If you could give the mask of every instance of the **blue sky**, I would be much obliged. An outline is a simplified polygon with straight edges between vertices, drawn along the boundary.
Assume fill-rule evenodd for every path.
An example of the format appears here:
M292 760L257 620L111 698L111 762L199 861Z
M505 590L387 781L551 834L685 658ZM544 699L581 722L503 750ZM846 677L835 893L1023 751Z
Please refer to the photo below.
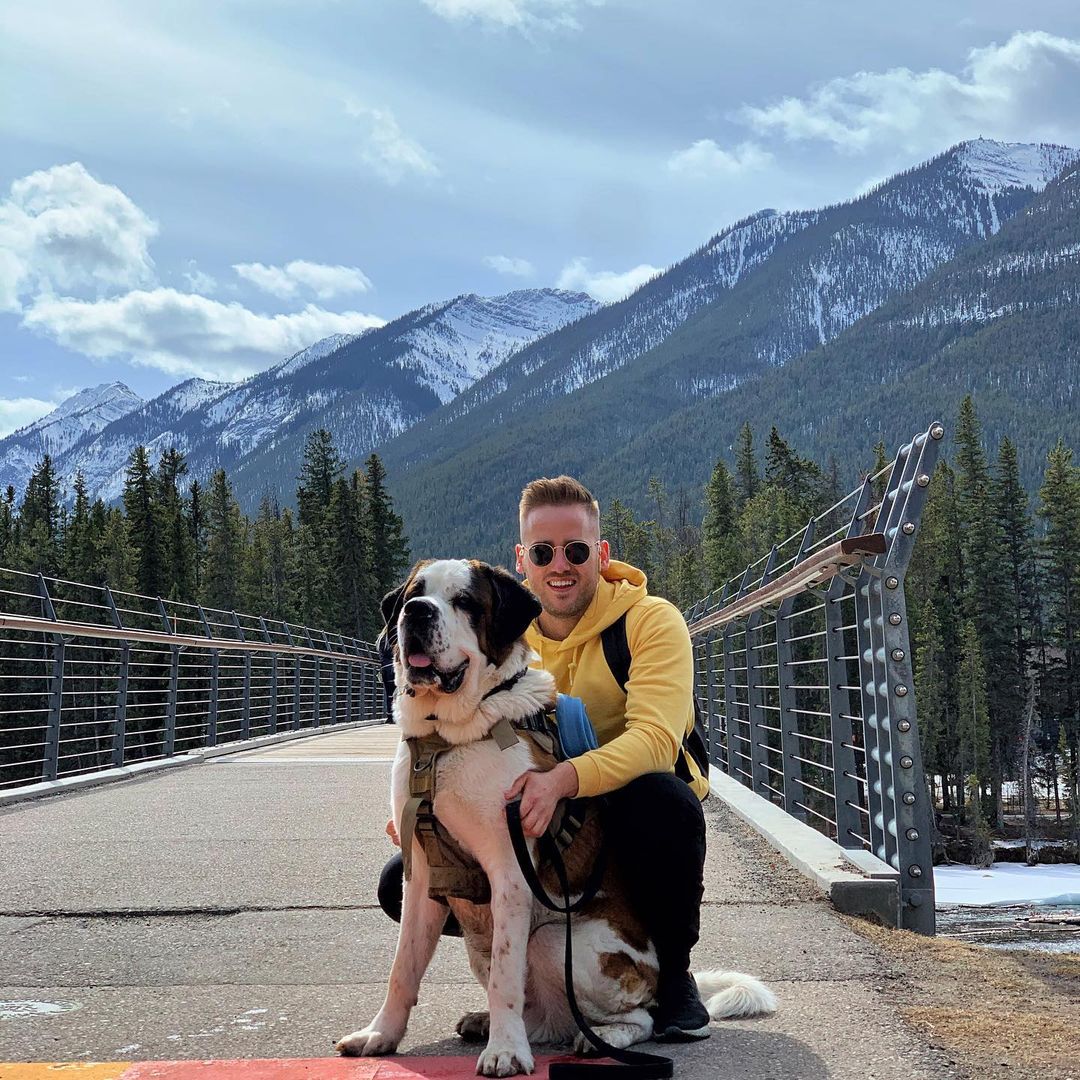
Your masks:
M7 0L0 14L0 435L44 413L76 388L119 379L147 398L192 375L239 379L332 332L354 331L462 291L492 295L523 287L559 285L615 300L740 217L763 207L803 208L843 199L965 137L1080 144L1080 7L1072 0L1034 2L770 0L736 4L707 0L188 0L177 2Z

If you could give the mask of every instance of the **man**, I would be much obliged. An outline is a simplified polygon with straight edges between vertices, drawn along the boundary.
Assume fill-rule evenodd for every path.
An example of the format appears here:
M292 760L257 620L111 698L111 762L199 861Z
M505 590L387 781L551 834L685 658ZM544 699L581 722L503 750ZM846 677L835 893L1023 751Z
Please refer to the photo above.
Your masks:
M608 541L600 539L599 506L587 490L570 476L537 479L524 488L519 508L520 541L516 550L516 566L544 609L526 635L542 666L555 676L558 690L583 699L601 748L562 763L547 772L526 772L506 794L508 799L520 794L522 822L528 835L539 836L546 830L559 800L579 796L607 796L607 832L631 898L646 923L657 949L660 966L655 1038L682 1040L708 1037L708 1018L689 971L689 954L698 937L706 831L700 803L709 786L683 745L694 719L692 646L683 618L670 602L647 594L645 574L633 567L611 559ZM623 692L606 662L600 632L624 615L631 658L629 679ZM676 777L676 764L688 781Z
M542 613L526 634L540 665L553 674L559 691L583 699L601 747L543 772L525 772L505 794L508 800L520 794L522 823L528 836L540 836L547 828L559 799L581 796L607 796L606 832L631 900L645 922L657 950L660 968L654 1038L675 1041L709 1037L709 1019L689 970L690 951L698 939L706 830L700 803L709 785L683 747L684 739L693 727L693 658L686 624L673 604L647 594L645 574L633 567L611 559L608 541L600 539L599 506L588 491L572 477L535 480L524 488L519 508L520 541L516 549L516 566L542 605ZM629 677L623 692L605 660L600 632L624 615L631 658ZM384 869L379 888L380 905L394 918L400 918L402 869L399 856ZM397 843L391 822L386 831Z

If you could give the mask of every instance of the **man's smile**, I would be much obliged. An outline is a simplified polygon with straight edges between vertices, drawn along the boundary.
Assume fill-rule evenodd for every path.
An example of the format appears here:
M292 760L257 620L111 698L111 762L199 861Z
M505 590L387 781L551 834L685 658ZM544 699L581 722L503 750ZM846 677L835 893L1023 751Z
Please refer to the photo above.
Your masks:
M546 583L549 588L556 592L566 592L573 588L577 583L576 579L570 578L554 578L548 580Z

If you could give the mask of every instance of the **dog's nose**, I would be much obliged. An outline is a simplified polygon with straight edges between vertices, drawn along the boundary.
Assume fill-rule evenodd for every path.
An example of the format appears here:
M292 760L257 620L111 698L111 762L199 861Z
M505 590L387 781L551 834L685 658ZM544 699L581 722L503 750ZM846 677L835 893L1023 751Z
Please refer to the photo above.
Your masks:
M437 609L431 601L421 597L408 600L403 608L404 615L410 623L424 625L433 622L437 615Z

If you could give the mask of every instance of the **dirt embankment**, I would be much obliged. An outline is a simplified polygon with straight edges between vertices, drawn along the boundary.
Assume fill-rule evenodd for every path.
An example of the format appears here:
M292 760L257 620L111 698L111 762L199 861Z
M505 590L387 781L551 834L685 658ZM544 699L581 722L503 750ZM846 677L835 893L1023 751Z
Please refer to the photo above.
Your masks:
M900 1015L935 1046L948 1052L961 1072L973 1078L1031 1078L1035 1080L1080 1080L1080 955L998 950L936 938L926 938L909 932L883 929L855 919L849 921L856 931L874 942L906 968L907 976L895 990L895 1004Z

